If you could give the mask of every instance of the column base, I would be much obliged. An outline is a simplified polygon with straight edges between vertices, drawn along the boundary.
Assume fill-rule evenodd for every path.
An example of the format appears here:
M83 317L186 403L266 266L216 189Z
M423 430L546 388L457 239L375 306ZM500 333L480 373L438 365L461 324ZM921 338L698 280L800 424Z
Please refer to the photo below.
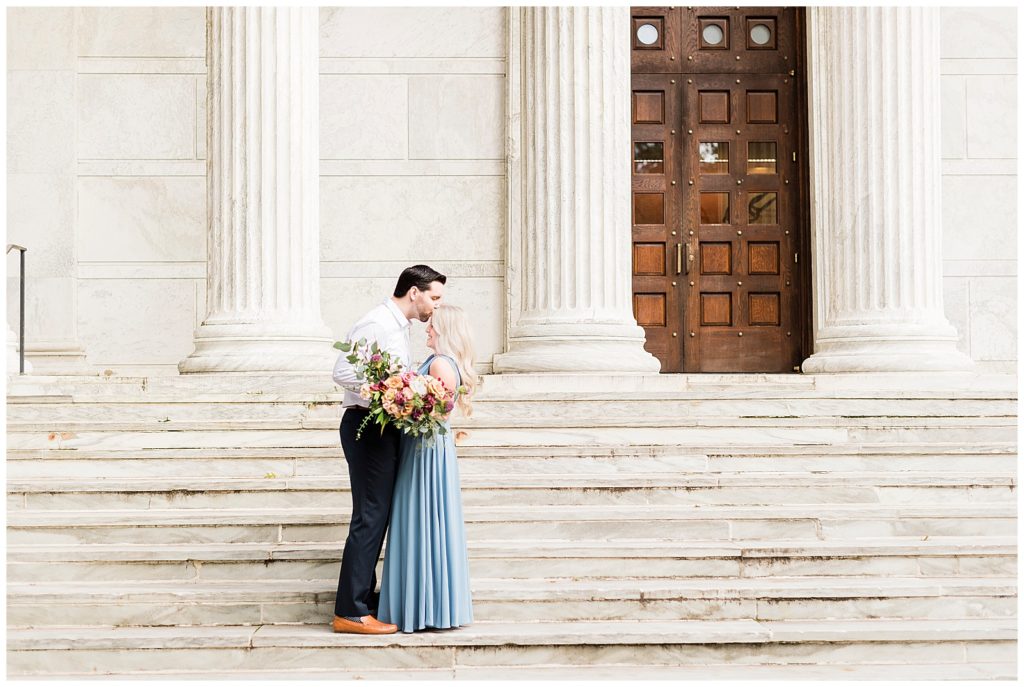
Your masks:
M180 374L273 372L278 373L320 373L330 376L339 353L332 347L334 339L326 327L303 327L306 331L300 333L300 326L259 324L203 324L196 332L195 351L178 365Z
M956 339L948 336L916 337L910 335L901 339L891 337L869 336L845 338L821 339L816 343L817 352L803 362L801 368L804 373L883 372L971 371L975 365L971 359L956 348Z
M88 364L84 350L74 342L62 341L44 343L40 342L26 342L25 353L25 374L32 373L38 375L94 375L98 372ZM18 374L18 365L17 350L15 345L13 356L13 364L8 367L13 374Z
M495 373L529 373L538 372L595 373L658 374L660 370L660 361L644 349L642 331L639 327L628 327L630 336L616 336L606 327L604 337L586 330L602 328L584 324L576 334L570 333L574 327L562 325L560 332L547 335L515 337L511 339L508 352L494 356L493 367ZM638 338L635 334L635 330L642 332Z

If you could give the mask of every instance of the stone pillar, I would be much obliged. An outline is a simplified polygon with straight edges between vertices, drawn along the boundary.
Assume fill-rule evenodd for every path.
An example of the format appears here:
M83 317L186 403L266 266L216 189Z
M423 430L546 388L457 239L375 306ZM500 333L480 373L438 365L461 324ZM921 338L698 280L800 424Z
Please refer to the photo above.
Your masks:
M809 7L808 16L812 207L815 297L815 353L802 364L804 372L967 370L974 364L956 349L957 333L944 314L942 298L942 257L940 149L939 8Z
M631 230L629 160L630 140L630 100L629 8L526 7L511 10L521 12L521 42L511 52L522 54L521 100L511 103L512 123L521 111L522 181L511 202L521 195L521 213L511 213L522 220L510 225L509 232L521 232L519 254L510 254L509 289L521 289L518 307L513 309L508 338L509 351L494 358L495 372L604 372L657 373L661 363L643 349L644 333L632 316L630 237Z
M209 246L206 319L196 332L196 351L178 365L181 372L316 372L328 374L336 357L331 345L332 335L321 318L319 292L318 12L317 8L221 7L208 9L207 44L208 80L208 191Z

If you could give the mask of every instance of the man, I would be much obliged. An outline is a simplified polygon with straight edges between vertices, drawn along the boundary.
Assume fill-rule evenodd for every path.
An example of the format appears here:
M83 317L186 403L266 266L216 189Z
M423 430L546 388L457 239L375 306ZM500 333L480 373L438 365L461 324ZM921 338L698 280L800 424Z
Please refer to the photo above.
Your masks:
M352 498L352 516L343 554L333 622L333 631L363 634L389 634L398 631L395 625L382 623L376 619L379 593L375 592L377 581L375 570L381 551L388 522L399 453L399 431L389 424L382 433L372 425L356 440L357 429L368 413L368 402L357 394L361 384L344 352L338 358L333 373L334 382L345 389L343 405L345 409L340 426L341 443L348 466ZM392 296L363 316L348 333L347 340L374 342L400 361L405 371L412 368L409 334L413 318L426 323L442 301L446 276L425 265L416 265L403 270Z

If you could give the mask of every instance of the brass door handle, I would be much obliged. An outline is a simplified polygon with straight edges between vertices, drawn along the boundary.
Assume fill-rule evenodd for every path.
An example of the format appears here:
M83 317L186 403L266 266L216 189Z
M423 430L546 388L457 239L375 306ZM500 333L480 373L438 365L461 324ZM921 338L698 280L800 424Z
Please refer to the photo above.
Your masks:
M682 244L682 243L677 243L676 258L676 275L683 273Z

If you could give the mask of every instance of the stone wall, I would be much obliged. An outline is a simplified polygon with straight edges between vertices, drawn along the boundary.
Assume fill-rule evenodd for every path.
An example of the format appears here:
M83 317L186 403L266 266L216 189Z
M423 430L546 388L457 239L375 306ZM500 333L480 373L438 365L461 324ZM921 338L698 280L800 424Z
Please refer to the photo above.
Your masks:
M944 304L947 315L960 335L960 349L987 371L1016 371L1017 343L1016 320L1017 231L1016 156L1017 17L1015 8L942 8L942 150L943 160Z
M505 9L491 8L321 8L321 204L322 310L325 321L340 337L361 313L389 295L402 268L420 261L449 275L448 300L466 308L473 317L478 358L488 370L492 356L503 350L505 198ZM426 357L424 326L416 324L412 336L415 358Z
M8 11L7 136L7 242L26 246L28 283L25 312L27 349L75 349L78 336L76 277L78 273L75 230L76 220L76 49L73 11L69 9L12 9ZM7 319L14 329L18 324L18 260L16 251L6 257L8 281Z
M193 331L204 313L206 264L205 171L205 13L203 8L104 8L8 9L8 68L31 67L33 71L9 72L8 108L10 141L20 155L9 158L9 171L23 158L38 166L52 163L61 169L62 186L57 196L60 217L51 219L50 198L23 196L14 180L9 185L9 240L21 239L28 248L29 300L27 351L31 354L34 343L64 333L67 295L46 283L55 253L64 262L77 255L77 326L78 339L92 368L119 372L176 372L175 363L192 351ZM42 72L53 64L55 54L63 55L59 72ZM16 283L8 287L9 303L16 298ZM8 309L10 322L16 322L17 307ZM54 227L42 236L39 227Z

